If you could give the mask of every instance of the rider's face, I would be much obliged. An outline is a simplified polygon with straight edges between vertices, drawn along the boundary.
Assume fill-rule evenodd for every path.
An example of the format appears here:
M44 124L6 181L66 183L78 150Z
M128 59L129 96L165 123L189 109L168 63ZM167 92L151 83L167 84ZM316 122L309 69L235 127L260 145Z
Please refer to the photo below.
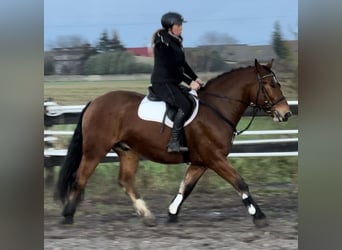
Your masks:
M174 24L171 28L170 30L174 35L179 36L181 35L182 31L182 24Z

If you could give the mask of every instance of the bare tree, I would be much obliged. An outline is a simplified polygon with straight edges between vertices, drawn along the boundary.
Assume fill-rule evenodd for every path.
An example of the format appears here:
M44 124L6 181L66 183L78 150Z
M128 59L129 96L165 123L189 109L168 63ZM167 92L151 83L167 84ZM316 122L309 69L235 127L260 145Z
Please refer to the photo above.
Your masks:
M210 45L229 44L235 44L239 42L234 38L228 34L224 33L220 33L215 31L209 31L202 35L200 39L200 44L203 45Z
M53 47L58 48L65 48L80 47L88 43L87 41L80 36L78 35L72 35L68 36L62 36L58 37L55 43L55 45L53 45Z

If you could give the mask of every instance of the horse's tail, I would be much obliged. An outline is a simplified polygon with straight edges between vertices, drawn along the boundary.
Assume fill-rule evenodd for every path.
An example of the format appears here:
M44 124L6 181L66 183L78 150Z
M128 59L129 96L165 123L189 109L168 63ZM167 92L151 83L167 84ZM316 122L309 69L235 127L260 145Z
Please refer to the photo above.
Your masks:
M79 118L77 125L68 148L67 154L64 162L60 170L57 185L57 191L56 196L64 203L69 191L74 183L76 177L76 173L79 167L82 157L82 145L83 141L82 130L82 122L84 113L88 107L90 103L90 101L82 111Z

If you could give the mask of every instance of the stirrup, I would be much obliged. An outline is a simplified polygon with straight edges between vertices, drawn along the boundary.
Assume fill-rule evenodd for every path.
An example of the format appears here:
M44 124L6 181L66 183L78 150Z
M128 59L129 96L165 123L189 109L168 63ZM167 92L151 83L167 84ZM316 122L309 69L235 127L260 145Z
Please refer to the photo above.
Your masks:
M170 147L170 144L167 149L167 150L169 153L176 152L176 153L180 152L184 152L188 151L188 148L183 146Z

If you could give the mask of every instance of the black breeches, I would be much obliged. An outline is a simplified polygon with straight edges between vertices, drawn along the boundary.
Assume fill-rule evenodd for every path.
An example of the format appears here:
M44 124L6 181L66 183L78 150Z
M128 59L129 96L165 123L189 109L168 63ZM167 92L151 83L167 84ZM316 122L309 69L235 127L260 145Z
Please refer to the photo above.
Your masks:
M186 95L181 89L181 88L176 85L172 84L153 84L152 87L155 94L160 98L169 104L176 107L180 108L184 112L186 117L190 114L192 106L191 102Z

